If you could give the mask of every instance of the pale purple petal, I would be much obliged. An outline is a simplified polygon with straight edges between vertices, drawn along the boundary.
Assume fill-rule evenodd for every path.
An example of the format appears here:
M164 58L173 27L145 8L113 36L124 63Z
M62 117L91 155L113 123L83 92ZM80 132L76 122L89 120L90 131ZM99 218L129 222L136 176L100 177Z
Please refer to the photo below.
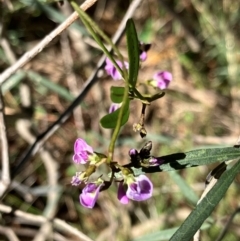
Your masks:
M164 160L159 157L151 157L151 159L149 161L150 166L158 166L164 163Z
M86 143L83 139L79 138L75 141L74 147L74 151L75 153L79 153L83 151L87 152L92 154L93 152L93 148Z
M140 54L140 59L141 61L145 61L147 58L147 53L148 52L144 51Z
M88 158L89 155L93 154L93 148L86 143L83 139L79 138L75 141L74 148L74 150L73 161L78 164L85 164L87 162Z
M129 152L129 156L132 157L138 155L138 151L135 149L130 149Z
M135 178L135 182L129 184L126 194L128 198L137 201L143 201L150 198L152 196L153 188L152 182L144 175L141 175Z
M162 90L167 88L172 80L172 74L170 72L166 71L160 71L156 73L155 73L153 77L153 79L154 85Z
M118 70L114 67L112 70L111 75L110 73L111 77L115 80L119 80L123 78L122 77Z
M82 172L78 172L74 175L76 176L73 176L71 182L72 186L76 186L80 185L82 181L81 181L79 177L81 173Z
M109 113L111 113L115 111L119 108L120 108L121 105L117 103L112 103L109 109Z
M108 75L112 75L111 76L114 80L118 80L122 79L122 76L121 75L115 67L110 60L110 59L107 58L106 60L106 64L105 69ZM116 62L118 66L122 69L123 67L122 62L118 60ZM124 65L127 70L129 66L129 64L128 63L124 61Z
M79 198L81 205L87 208L93 208L96 202L99 195L100 187L101 189L102 184L90 183L88 183L82 191L82 192L79 197Z
M73 157L73 161L78 164L86 164L87 162L88 156L86 152L83 152L79 154L74 154Z
M118 196L119 201L123 204L128 204L129 200L126 194L126 191L125 191L123 182L120 182L119 184L117 198Z
M114 67L111 61L109 60L111 59L106 58L106 62L105 69L108 75L111 75L112 71L112 70Z

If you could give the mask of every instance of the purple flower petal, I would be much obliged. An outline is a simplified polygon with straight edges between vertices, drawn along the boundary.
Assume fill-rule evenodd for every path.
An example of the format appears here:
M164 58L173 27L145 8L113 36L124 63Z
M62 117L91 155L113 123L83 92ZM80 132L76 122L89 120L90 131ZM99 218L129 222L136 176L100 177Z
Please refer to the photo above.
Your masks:
M156 73L155 73L153 77L153 85L156 87L160 88L162 90L167 88L172 80L172 74L170 72L166 71L160 71Z
M152 182L144 175L141 175L135 178L135 182L129 184L126 194L128 198L137 201L143 201L150 198L152 196L153 188Z
M79 198L81 205L87 208L93 208L96 202L99 195L99 192L101 187L103 183L98 184L94 183L88 183L82 191L82 192L79 197Z
M107 58L106 60L106 64L105 69L108 75L112 75L111 76L114 80L118 80L122 79L122 76L121 75L115 67L110 60L110 59ZM123 67L122 62L118 60L116 62L118 66L122 69ZM128 63L124 61L124 65L127 70L129 66L129 64Z
M147 53L148 52L144 51L140 54L140 59L142 62L146 60L147 58Z
M129 151L129 155L130 157L134 157L134 156L138 155L138 151L135 149L130 149Z
M109 113L111 113L115 111L119 108L120 108L121 104L117 103L112 103L109 109Z
M118 196L119 201L123 204L128 204L129 200L126 194L126 191L125 191L123 182L120 182L119 184L117 198Z
M152 157L149 161L150 166L158 166L164 163L164 160L159 157Z
M83 139L79 138L75 141L74 148L74 150L73 161L78 164L86 164L88 159L88 156L92 154L93 154L93 148L86 143Z
M81 172L76 172L75 176L73 176L71 182L72 186L77 186L81 184L82 180L80 180L80 177L79 179Z
M114 67L111 61L109 60L111 59L106 58L106 59L105 63L106 61L105 69L108 75L111 75L112 71L112 70Z

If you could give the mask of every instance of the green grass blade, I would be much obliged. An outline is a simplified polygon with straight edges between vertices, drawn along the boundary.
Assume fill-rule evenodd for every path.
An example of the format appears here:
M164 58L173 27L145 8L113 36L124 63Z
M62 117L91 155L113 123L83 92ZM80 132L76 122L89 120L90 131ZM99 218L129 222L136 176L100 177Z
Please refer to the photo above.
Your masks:
M21 70L19 71L15 74L2 84L1 89L2 87L2 92L3 96L7 91L9 91L20 83L26 76L26 75L25 71L21 71Z
M178 186L183 196L191 203L195 205L198 202L199 198L195 192L193 190L179 174L175 171L167 173L169 174L169 175L172 179Z
M67 90L59 85L54 83L50 80L38 74L33 71L28 71L27 74L30 79L31 80L36 83L44 86L50 90L56 93L60 96L69 101L73 101L74 99L73 95Z
M164 230L151 233L143 236L139 238L137 238L131 241L147 241L145 240L150 241L164 241L169 240L176 231L177 231L178 227L177 228L173 228Z
M203 223L210 215L216 206L220 201L223 197L231 184L234 180L236 176L240 171L240 162L238 159L238 162L229 170L224 173L202 201L197 206L190 214L184 222L170 240L171 241L177 241L182 240L186 241L191 240L194 235L201 226Z

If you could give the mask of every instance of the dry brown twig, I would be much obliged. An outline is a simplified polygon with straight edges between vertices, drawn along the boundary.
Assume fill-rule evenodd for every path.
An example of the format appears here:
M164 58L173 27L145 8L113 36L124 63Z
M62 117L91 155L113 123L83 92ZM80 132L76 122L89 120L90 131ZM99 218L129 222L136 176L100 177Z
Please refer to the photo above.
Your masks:
M10 241L19 241L19 240L14 231L10 228L4 227L5 226L0 226L0 233L4 234Z
M40 215L36 215L24 212L20 210L13 210L13 208L12 207L1 204L0 205L0 212L3 213L11 213L17 217L18 218L19 218L18 222L21 223L27 224L36 225L42 224L47 222L47 218ZM67 233L75 236L79 238L80 240L85 241L94 241L77 229L71 226L64 221L61 220L57 218L54 218L52 221L54 228L62 233Z
M10 183L11 180L10 175L9 153L8 142L6 128L4 117L4 103L2 94L0 89L0 125L2 152L2 169L0 187L0 197L2 197L2 196L8 187Z
M47 176L47 181L49 188L47 195L47 200L46 205L43 211L43 215L48 219L46 220L52 220L55 216L57 211L58 203L60 195L60 189L58 186L58 163L44 147L40 151L40 156L46 170ZM30 144L34 142L36 138L31 132L31 128L32 124L31 120L28 117L27 119L21 118L16 123L16 127L17 131L22 138ZM38 232L33 240L36 241L43 241L49 239L47 238L52 238L53 234L52 227L52 223L48 221L42 224ZM31 108L32 105L31 100L32 100L31 91L30 87L27 84L23 83L19 87L21 103L24 108Z
M74 96L76 97L78 95L78 91L77 78L75 74L74 74L72 70L73 68L73 59L71 55L70 45L69 43L68 36L67 32L63 32L61 36L60 42L61 46L62 54L64 57L63 59L65 67L66 73L66 77L69 88L69 89L73 95ZM82 120L82 110L80 104L73 112L76 128L78 133L84 133L84 124Z
M49 189L47 193L47 202L45 208L43 212L44 217L45 217L49 220L53 219L57 211L58 202L60 195L60 188L58 185L58 165L49 152L43 148L40 151L40 156L45 167L47 174ZM22 119L23 120L18 120L17 125L17 130L21 137L29 143L33 143L36 137L32 135L30 129L31 125L31 121ZM48 221L43 223L38 232L33 240L36 241L43 241L52 236L52 223Z
M47 193L47 203L45 208L42 214L49 220L53 219L57 211L57 205L59 198L59 194L60 194L58 186L58 165L56 161L52 157L48 151L47 152L44 148L40 150L40 155L42 159L44 165L46 169L48 180L49 189ZM30 130L32 124L30 118L19 118L16 123L16 129L20 136L30 144L32 144L37 137L33 136ZM23 108L30 109L32 105L31 88L25 83L21 83L19 88L20 94L21 103ZM39 232L35 235L34 241L43 241L53 235L52 228L52 224L48 221L40 226ZM3 46L2 41L1 44L11 64L14 64L16 61L15 55L6 39ZM10 184L10 179L6 186L4 192ZM5 233L6 236L9 233ZM4 121L1 122L4 123Z
M11 66L3 72L0 76L0 85L3 83L13 74L27 63L34 57L44 49L54 38L60 34L67 28L77 19L78 19L78 14L75 12L71 15L61 24L54 30L48 35L38 44L32 49L24 54L15 64ZM97 0L86 0L80 7L85 11L93 5Z

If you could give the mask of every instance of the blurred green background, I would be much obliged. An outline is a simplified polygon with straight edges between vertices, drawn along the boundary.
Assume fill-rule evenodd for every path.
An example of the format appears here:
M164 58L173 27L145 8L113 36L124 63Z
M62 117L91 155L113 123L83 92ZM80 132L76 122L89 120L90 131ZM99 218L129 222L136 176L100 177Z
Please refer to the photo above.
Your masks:
M133 123L137 122L141 112L141 103L133 100L128 124L123 128L116 147L114 160L122 164L128 163L128 149L133 148L139 149L150 139L153 143L153 155L158 156L205 147L233 146L237 141L240 134L240 84L239 80L240 46L239 36L240 4L237 0L211 0L157 1L149 0L142 2L133 15L140 40L146 43L153 43L146 62L142 63L139 79L143 81L150 79L157 70L166 70L172 72L173 78L165 97L155 102L147 109L146 124L148 135L144 140L132 130ZM55 206L54 217L62 219L94 240L130 240L134 241L147 240L168 240L171 235L193 209L204 188L206 176L215 166L198 167L176 172L152 174L150 178L154 183L154 195L152 199L143 203L132 202L126 206L121 205L116 198L116 185L101 193L96 206L92 211L81 207L78 201L80 190L70 185L71 176L80 168L72 163L73 145L77 137L83 138L98 152L106 153L111 135L111 131L102 129L99 123L100 118L106 114L110 105L110 86L115 85L122 85L121 81L115 82L104 73L100 77L68 121L45 143L44 147L58 167L57 172L58 198ZM29 146L27 139L18 124L23 120L29 120L31 133L36 136L46 130L70 104L81 90L84 83L94 70L102 54L79 20L75 22L69 29L56 38L40 53L1 86L4 98L11 168L16 167L16 161ZM73 10L67 2L37 0L2 0L0 4L0 73L9 67L26 52L30 50L70 14ZM3 204L32 214L45 215L51 174L46 171L47 165L42 154L36 154L14 178L15 184L2 199ZM240 178L231 187L210 218L204 225L202 233L202 240L217 240L229 218L239 206L239 190ZM132 1L121 1L99 0L87 12L109 36L113 36ZM10 214L0 214L0 226L11 228L18 236L20 240L32 240L38 232L40 225L25 223ZM235 241L240 240L239 216L236 215L229 226L227 234L220 240ZM82 240L72 235L64 233L52 240ZM126 42L123 36L118 46L123 55L127 56ZM4 232L0 230L0 240L8 240ZM188 184L183 191L184 186L183 180Z

